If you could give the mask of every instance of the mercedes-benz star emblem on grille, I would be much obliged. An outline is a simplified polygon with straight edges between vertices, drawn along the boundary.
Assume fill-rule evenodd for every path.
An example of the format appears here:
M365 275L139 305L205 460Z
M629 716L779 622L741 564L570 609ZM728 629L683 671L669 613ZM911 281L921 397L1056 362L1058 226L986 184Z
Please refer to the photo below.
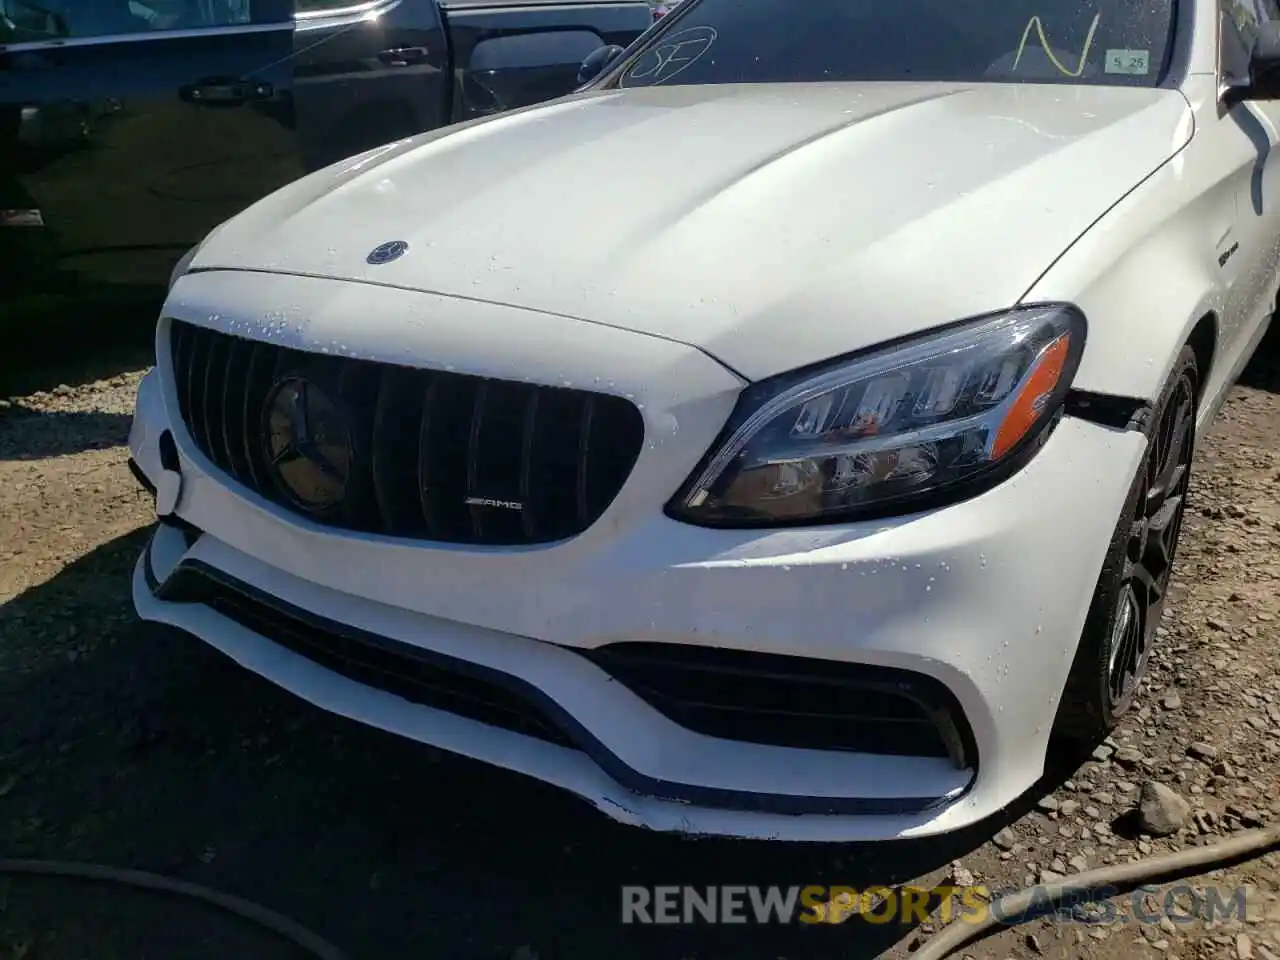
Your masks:
M292 376L279 381L269 393L265 406L265 454L277 486L295 504L307 512L322 513L340 504L346 493L352 465L353 453L350 429L342 409L317 385L302 377Z
M372 250L366 258L367 262L372 265L380 265L388 263L400 258L409 249L406 241L391 241L380 245Z

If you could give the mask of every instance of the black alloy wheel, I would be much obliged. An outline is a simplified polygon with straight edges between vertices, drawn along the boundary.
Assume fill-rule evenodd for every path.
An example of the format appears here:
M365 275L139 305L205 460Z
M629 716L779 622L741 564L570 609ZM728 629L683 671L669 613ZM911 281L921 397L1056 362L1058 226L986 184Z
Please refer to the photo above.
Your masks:
M1149 445L1135 477L1104 562L1055 723L1054 734L1079 745L1091 747L1104 737L1133 703L1147 669L1166 601L1187 501L1194 447L1200 378L1194 350L1184 346L1144 429Z
M1109 661L1109 687L1113 712L1120 713L1130 705L1147 666L1156 631L1163 612L1186 505L1195 430L1196 388L1191 370L1184 368L1150 438L1152 446L1146 464L1145 495L1140 497L1130 527L1122 576L1124 581L1117 603L1112 631Z

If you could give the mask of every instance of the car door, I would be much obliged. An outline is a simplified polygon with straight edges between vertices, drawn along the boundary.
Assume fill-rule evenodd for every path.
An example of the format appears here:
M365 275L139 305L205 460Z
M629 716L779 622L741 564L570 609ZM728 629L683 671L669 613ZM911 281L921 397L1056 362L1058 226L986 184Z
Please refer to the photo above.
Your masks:
M1234 196L1235 221L1229 235L1220 239L1217 255L1227 293L1221 335L1230 363L1215 365L1223 370L1232 369L1240 352L1246 349L1255 330L1274 309L1280 248L1280 103L1268 100L1233 101L1220 116L1219 141L1231 151L1236 169ZM1262 21L1280 20L1280 9L1275 0L1220 0L1219 88L1223 92L1248 83L1250 54Z
M214 226L302 172L295 139L292 100L293 0L0 0L0 212L0 289L10 292L34 286L60 293L75 291L102 303L118 294L161 289L174 262Z
M605 44L628 45L654 22L649 6L636 3L542 3L506 4L484 0L440 0L453 58L455 103L453 109L454 120L466 120L539 103L571 93L578 85L577 76L584 59Z
M437 0L376 0L358 5L351 0L297 0L295 98L297 121L309 169L318 168L391 141L443 126L450 121L450 53Z

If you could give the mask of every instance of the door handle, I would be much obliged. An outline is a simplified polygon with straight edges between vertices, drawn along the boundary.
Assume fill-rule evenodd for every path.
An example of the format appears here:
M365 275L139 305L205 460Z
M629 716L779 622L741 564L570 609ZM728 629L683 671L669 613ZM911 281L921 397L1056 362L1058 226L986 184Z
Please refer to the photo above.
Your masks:
M428 53L427 48L422 46L392 48L382 51L378 55L378 59L383 63L389 66L406 66L420 63L427 59Z
M270 99L273 94L273 87L267 83L234 79L211 78L181 88L179 93L182 100L195 105L222 106L233 106L252 101Z

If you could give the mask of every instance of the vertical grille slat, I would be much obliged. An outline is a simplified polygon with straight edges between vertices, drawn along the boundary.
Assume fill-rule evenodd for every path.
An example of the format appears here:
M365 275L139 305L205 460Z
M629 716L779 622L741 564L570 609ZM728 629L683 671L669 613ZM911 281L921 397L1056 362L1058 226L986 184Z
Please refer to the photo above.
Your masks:
M242 416L244 453L252 488L263 494L272 487L262 446L263 436L263 409L267 396L276 362L275 347L262 343L252 344L246 375L246 383L241 412Z
M224 447L225 464L232 477L242 483L248 483L251 478L245 452L245 428L241 398L245 395L248 370L254 347L250 341L234 339L229 343L221 396L222 436Z
M577 516L579 524L585 524L590 516L589 494L590 490L591 438L595 417L595 398L588 398L584 404L582 410L578 444L578 463L576 489L577 497Z
M190 408L188 391L186 387L188 381L184 379L184 372L189 366L189 356L193 345L191 331L187 325L175 323L170 326L171 353L173 374L180 415L184 423L190 422Z
M343 362L335 368L335 381L340 402L347 413L348 424L355 453L350 468L348 492L344 506L339 512L343 525L356 530L383 530L383 524L373 482L375 415L384 369L381 365Z
M423 420L424 428L420 451L420 472L425 501L435 527L432 538L454 542L473 542L473 528L470 508L466 503L469 450L476 391L480 382L477 378L462 377L452 374L436 374L430 399L430 410Z
M184 326L180 353L175 358L175 375L178 379L177 391L181 399L180 405L184 413L184 424L188 425L188 430L193 422L194 412L192 400L192 394L194 387L194 379L191 375L195 354L198 348L199 336L198 329Z
M230 473L231 465L227 457L225 431L224 393L226 365L232 344L228 338L211 337L205 360L205 372L201 405L205 417L204 430L208 455L219 468Z
M437 512L433 496L434 489L428 453L430 446L432 427L442 387L442 377L438 375L431 378L423 396L418 445L418 467L416 479L418 497L428 538L439 538L444 529Z
M395 412L391 402L393 371L385 370L379 382L373 422L371 470L374 500L377 506L379 525L383 530L395 530L395 496L397 485L392 453L395 447L388 443L388 422Z
M427 533L427 523L422 511L418 480L419 430L423 407L424 379L418 372L388 366L382 374L375 406L372 441L372 476L374 493L382 533L421 536Z
M515 545L549 543L582 534L606 510L630 475L643 444L644 424L638 407L621 397L562 387L545 386L303 352L172 320L169 331L174 386L180 413L192 441L212 463L247 490L324 525L397 537L462 544ZM335 456L344 472L338 501L321 510L311 501L300 501L278 470L297 471L270 463L270 429L287 429L291 413L277 406L269 421L267 404L302 379L308 397L318 390L342 424L336 432L347 440Z
M466 469L466 490L468 499L478 497L480 489L479 475L481 452L481 431L483 426L485 407L489 389L488 382L481 382L478 386L473 403L467 452ZM473 505L469 509L472 535L478 542L483 540L485 507Z
M523 508L521 515L521 526L524 537L532 542L537 536L537 518L536 505L533 499L533 477L536 431L538 422L539 393L534 390L525 407L521 445L519 477L519 498Z
M202 375L205 368L204 350L206 346L205 329L191 326L187 331L191 344L185 358L185 367L181 374L186 379L180 388L187 398L188 417L186 422L188 429L196 443L203 450L205 445L202 430L204 423L204 414L200 407L200 403L203 397L203 382Z

